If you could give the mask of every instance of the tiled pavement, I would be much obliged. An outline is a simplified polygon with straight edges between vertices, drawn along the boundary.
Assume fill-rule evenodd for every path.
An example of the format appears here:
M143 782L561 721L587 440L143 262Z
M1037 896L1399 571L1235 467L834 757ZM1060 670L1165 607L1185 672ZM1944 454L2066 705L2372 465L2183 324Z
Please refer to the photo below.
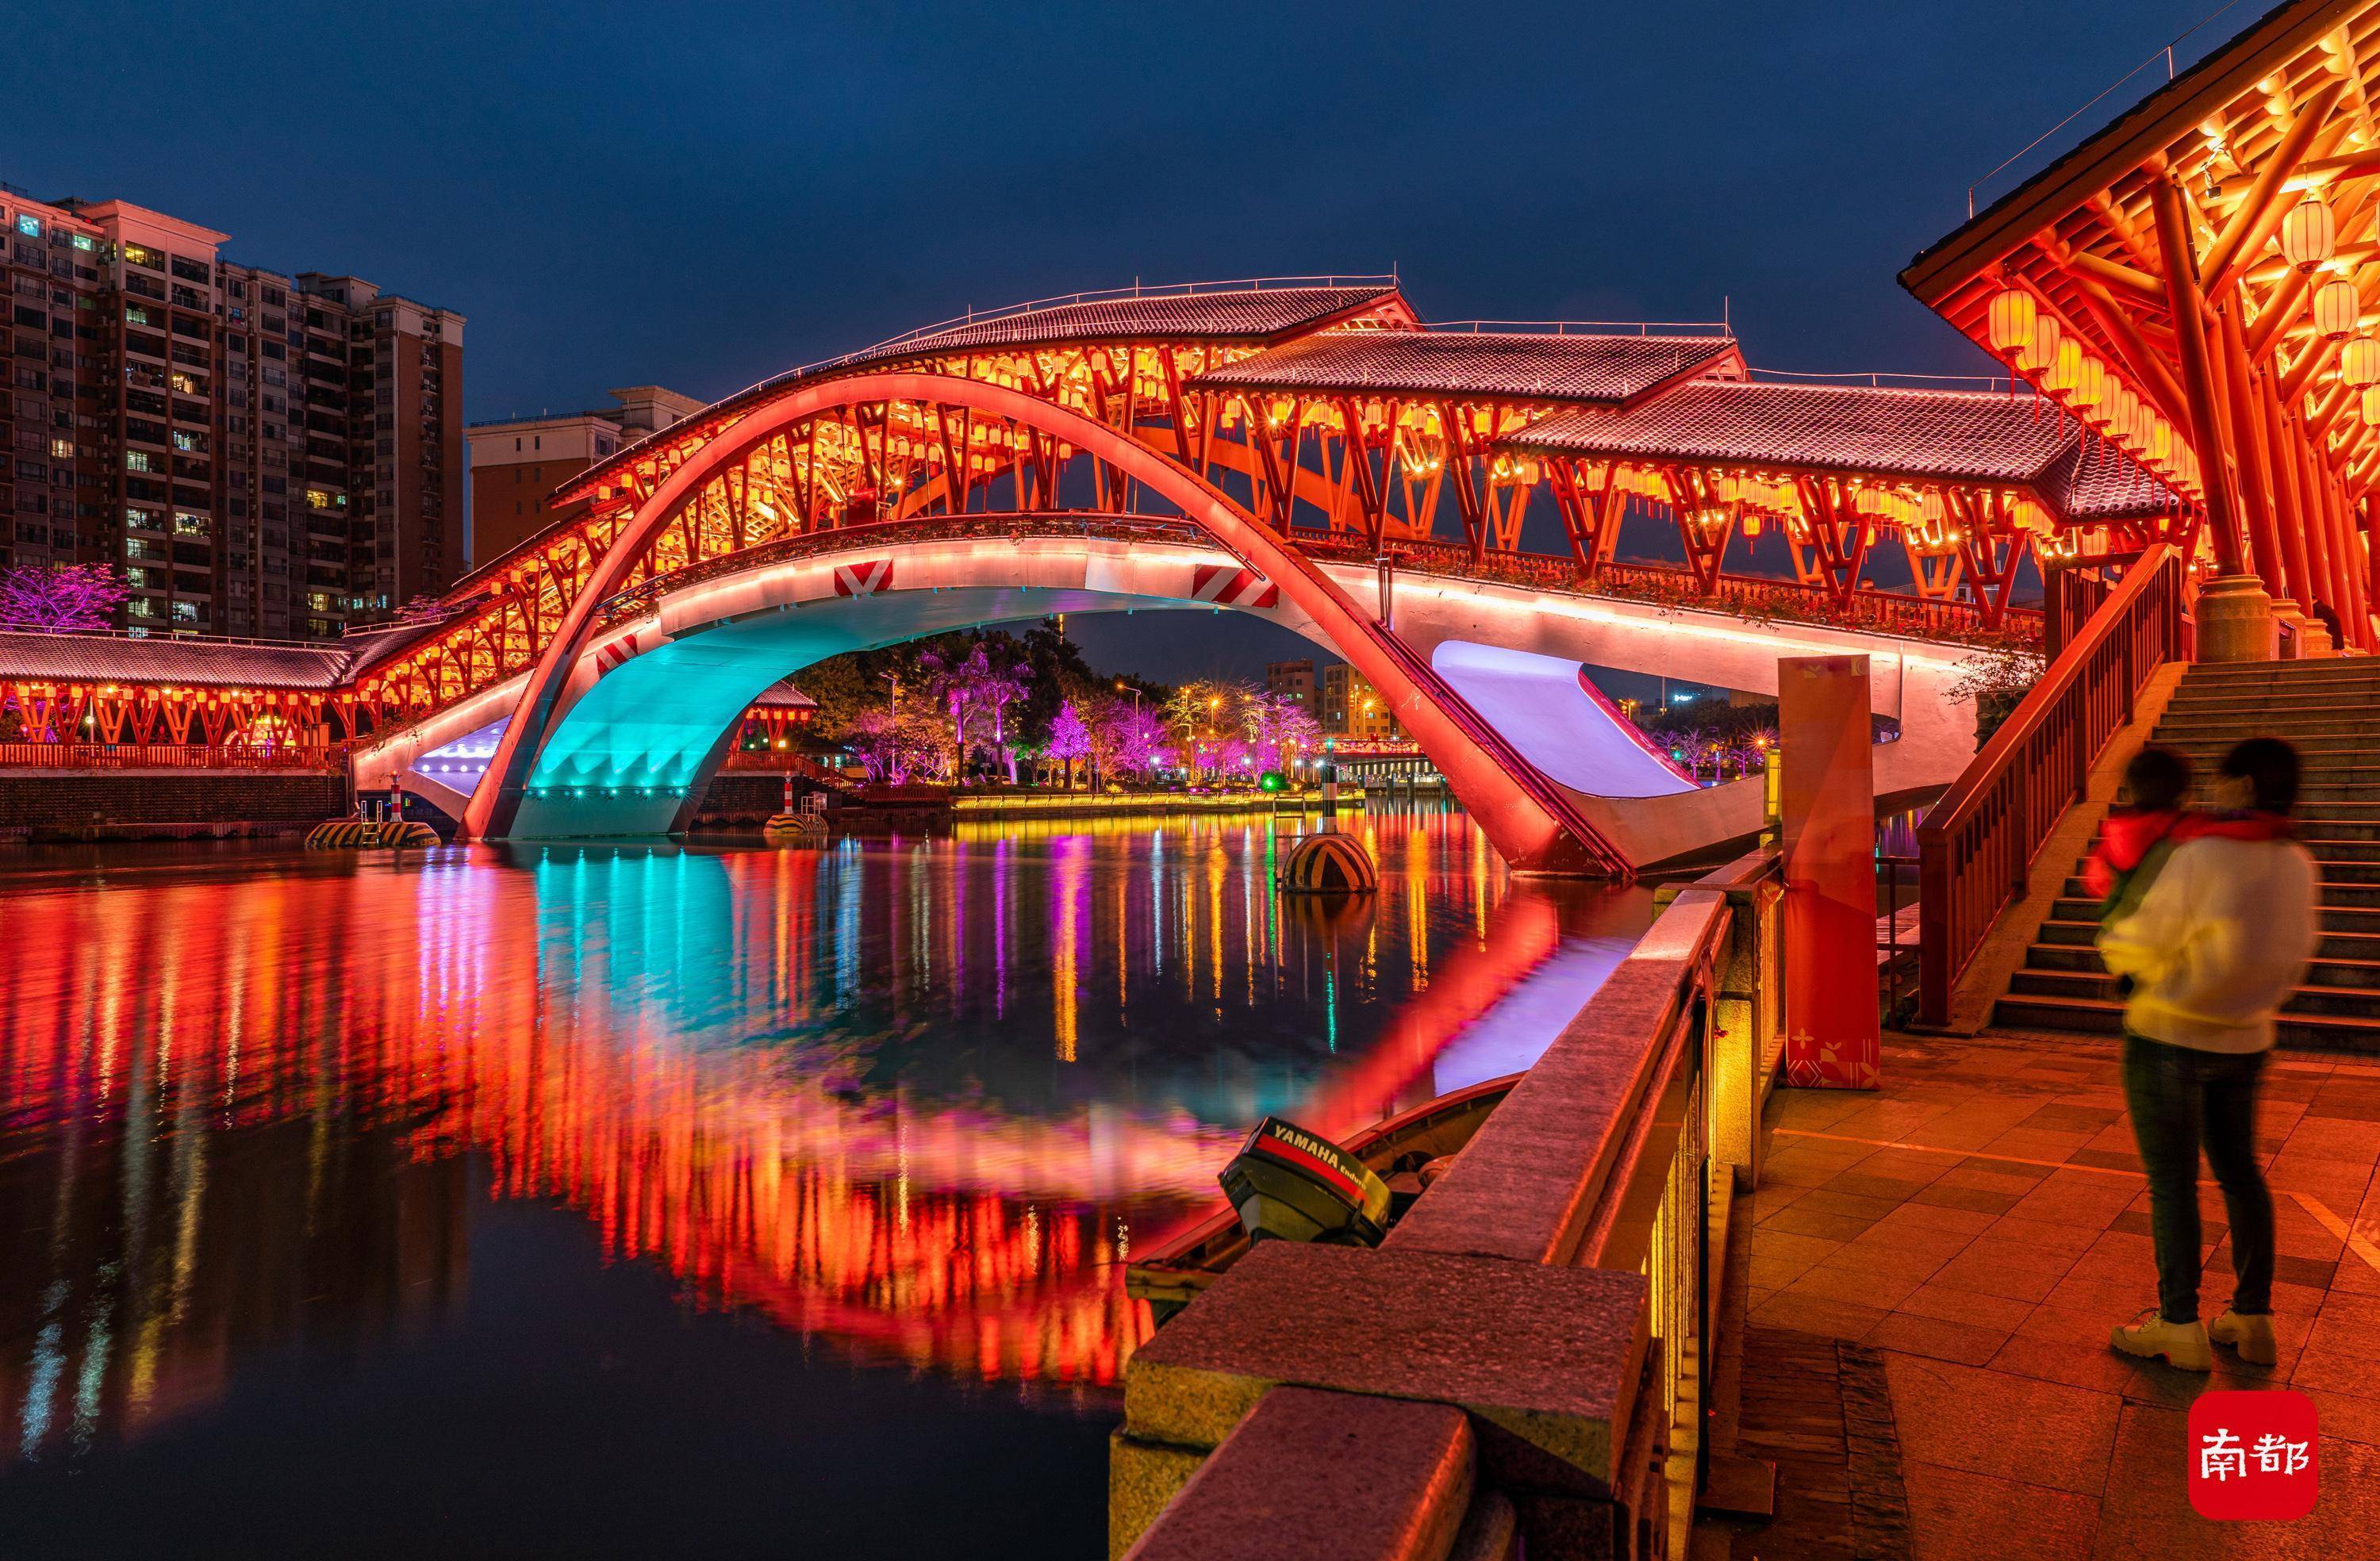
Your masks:
M2278 1364L2249 1366L2220 1347L2211 1378L2115 1354L2107 1334L2155 1299L2147 1205L2110 1041L1989 1032L1973 1040L1888 1035L1880 1093L1780 1090L1771 1107L1771 1151L1754 1205L1744 1301L1751 1325L1857 1341L1883 1353L1898 1429L1914 1555L1922 1561L2042 1558L2380 1555L2380 1067L2351 1059L2278 1053L2266 1071L2257 1135L2277 1200ZM2320 1410L2322 1501L2313 1516L2290 1525L2210 1523L2192 1514L2183 1494L2185 1410L2199 1390L2287 1386L2308 1393ZM2211 1183L2201 1187L2209 1255L2201 1309L2211 1319L2228 1297L2228 1247L2221 1199ZM1755 1544L1758 1555L1791 1561L1791 1550Z

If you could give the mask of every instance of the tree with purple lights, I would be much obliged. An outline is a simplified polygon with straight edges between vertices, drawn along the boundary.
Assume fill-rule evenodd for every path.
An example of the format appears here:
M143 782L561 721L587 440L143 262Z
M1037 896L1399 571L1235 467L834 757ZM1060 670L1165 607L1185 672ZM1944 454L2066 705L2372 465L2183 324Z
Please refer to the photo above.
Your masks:
M98 630L111 627L115 612L129 598L129 585L104 562L61 565L23 565L0 570L0 629L48 633Z
M907 709L897 714L880 709L864 712L852 722L846 742L872 784L903 785L918 779L941 774L949 765L948 736L935 718Z
M1165 721L1157 710L1140 704L1110 700L1104 722L1111 756L1109 762L1113 770L1147 775L1162 764L1167 749L1168 732Z
M1075 788L1075 768L1077 761L1091 757L1095 750L1090 732L1071 699L1062 703L1053 720L1045 751L1049 757L1063 761L1066 765L1064 788L1070 791Z

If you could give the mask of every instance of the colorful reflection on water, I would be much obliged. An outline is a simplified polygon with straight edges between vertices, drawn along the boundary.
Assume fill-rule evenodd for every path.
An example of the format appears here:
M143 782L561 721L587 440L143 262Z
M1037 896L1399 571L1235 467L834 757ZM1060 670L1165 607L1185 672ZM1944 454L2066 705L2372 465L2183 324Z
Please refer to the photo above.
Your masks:
M1214 1176L1254 1118L1276 1110L1339 1133L1445 1089L1525 1065L1645 925L1649 895L1513 880L1458 813L1371 817L1358 827L1385 869L1378 899L1330 912L1272 890L1271 862L1299 824L1268 817L967 825L955 835L779 851L453 849L406 865L220 849L22 854L0 867L10 956L0 1034L0 1476L100 1462L167 1425L203 1436L248 1367L297 1341L350 1362L391 1357L475 1325L473 1271L504 1239L492 1209L551 1205L594 1234L601 1261L667 1277L686 1314L764 1318L805 1351L1023 1394L1034 1409L1112 1412L1106 1394L1151 1325L1121 1287L1127 1258L1214 1205ZM1095 1514L1103 1490L1095 1466L1074 1499ZM565 1263L546 1287L582 1282Z

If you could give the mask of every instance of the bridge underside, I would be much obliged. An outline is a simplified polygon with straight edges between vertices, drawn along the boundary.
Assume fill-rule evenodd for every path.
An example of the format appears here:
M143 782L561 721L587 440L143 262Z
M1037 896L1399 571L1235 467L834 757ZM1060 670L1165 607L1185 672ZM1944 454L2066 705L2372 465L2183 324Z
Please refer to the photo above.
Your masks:
M575 672L507 835L519 839L656 835L682 829L744 710L772 681L835 655L958 629L1062 612L1221 610L1194 597L1201 574L1232 563L1230 554L1150 528L1148 540L1032 533L1021 519L1015 537L914 542L894 550L862 545L706 582L660 599L646 616L599 635ZM1774 687L1778 657L1864 650L1878 659L1877 708L1903 716L1908 736L1878 756L1887 791L1946 782L1973 749L1963 708L1944 696L1966 653L1802 625L1755 625L1728 614L1668 610L1409 575L1394 586L1396 632L1643 865L1716 846L1758 828L1757 786L1694 791L1678 780L1578 680L1582 661L1757 690ZM459 817L518 696L507 684L358 756L358 785L378 789L401 773L409 788ZM1312 617L1282 597L1233 606L1335 649ZM836 581L883 559L898 551L889 587L862 595L839 595ZM1338 586L1363 605L1378 605L1375 571L1331 565Z

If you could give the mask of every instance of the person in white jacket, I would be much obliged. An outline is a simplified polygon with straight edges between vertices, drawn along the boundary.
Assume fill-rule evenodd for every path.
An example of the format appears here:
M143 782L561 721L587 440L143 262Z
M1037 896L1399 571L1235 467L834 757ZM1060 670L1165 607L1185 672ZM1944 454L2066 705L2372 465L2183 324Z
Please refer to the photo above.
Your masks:
M2185 834L2131 911L2104 926L2098 947L2107 970L2131 983L2124 1016L2123 1071L2127 1101L2149 1187L2159 1305L2112 1334L2114 1348L2137 1356L2163 1356L2178 1369L2211 1370L2210 1341L2234 1346L2243 1360L2271 1364L2277 1354L2270 1313L2275 1246L2272 1205L2253 1142L2255 1106L2263 1063L2275 1042L2274 1015L2298 984L2318 941L2315 866L2289 823L2299 787L2299 756L2287 742L2261 737L2238 744L2222 762L2218 814ZM2226 1202L2236 1278L2231 1303L2209 1327L2198 1319L2201 1227L2196 1183L2201 1145Z

